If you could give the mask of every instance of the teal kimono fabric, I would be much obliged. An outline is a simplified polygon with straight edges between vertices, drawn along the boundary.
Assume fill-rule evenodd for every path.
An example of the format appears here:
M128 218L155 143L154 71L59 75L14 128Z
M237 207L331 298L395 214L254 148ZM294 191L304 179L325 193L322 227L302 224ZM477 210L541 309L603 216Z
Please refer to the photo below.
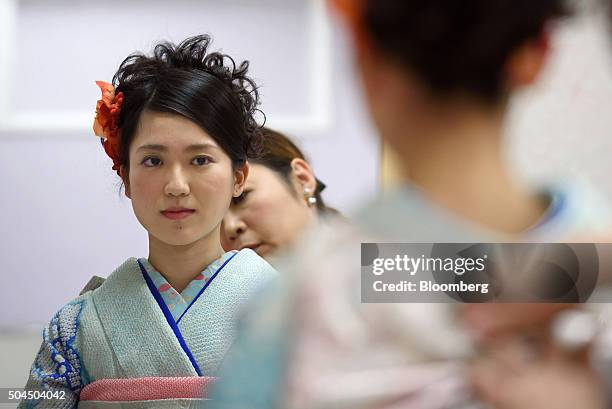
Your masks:
M215 268L202 272L207 279L200 284L194 297L177 317L173 316L155 284L145 266L146 260L129 259L113 272L101 286L78 297L62 308L53 318L43 334L43 343L32 367L26 390L62 392L62 399L23 401L19 407L55 408L164 407L185 406L205 397L197 386L207 384L201 379L213 377L233 340L235 333L235 322L249 300L276 276L275 270L252 250L246 249L239 252L226 253L216 264ZM132 392L135 384L144 392L136 396ZM109 383L113 385L132 385L123 387L108 388ZM178 396L172 396L173 391L177 391ZM127 380L138 382L130 384Z

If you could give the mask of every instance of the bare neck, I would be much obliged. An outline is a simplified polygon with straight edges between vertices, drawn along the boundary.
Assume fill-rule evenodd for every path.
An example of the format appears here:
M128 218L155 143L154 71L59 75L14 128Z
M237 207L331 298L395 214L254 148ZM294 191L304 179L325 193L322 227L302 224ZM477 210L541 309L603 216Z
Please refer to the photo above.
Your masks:
M489 229L503 233L515 234L523 232L538 222L546 208L546 203L539 197L518 184L514 179L506 167L502 149L503 117L497 117L472 115L468 114L433 120L430 125L421 126L419 134L411 138L396 137L403 143L396 144L403 161L401 165L404 181L417 185L434 201L461 217ZM408 124L405 129L410 129Z
M180 293L186 288L189 283L209 265L224 254L224 251L220 244L219 237L212 232L209 236L189 245L177 246L169 245L149 235L149 261L154 268L161 273L171 286Z

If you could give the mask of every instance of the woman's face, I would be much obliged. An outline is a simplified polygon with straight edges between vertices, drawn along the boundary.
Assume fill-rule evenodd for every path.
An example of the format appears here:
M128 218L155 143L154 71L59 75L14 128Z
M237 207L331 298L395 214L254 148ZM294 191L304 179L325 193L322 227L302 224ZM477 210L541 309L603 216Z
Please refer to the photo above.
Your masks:
M130 165L129 170L129 179L126 183L126 194L131 200L136 217L149 234L150 240L156 240L169 245L180 246L193 244L202 240L218 240L220 224L233 196L240 194L244 177L243 171L233 171L230 158L208 134L193 122L179 115L146 111L142 115L135 135L129 150Z
M250 171L242 196L233 200L229 210L223 220L221 235L221 243L225 250L251 248L263 257L267 257L279 249L286 246L297 239L307 226L311 222L316 218L316 210L308 206L305 200L302 186L293 177L291 187L274 171L262 165L251 164Z

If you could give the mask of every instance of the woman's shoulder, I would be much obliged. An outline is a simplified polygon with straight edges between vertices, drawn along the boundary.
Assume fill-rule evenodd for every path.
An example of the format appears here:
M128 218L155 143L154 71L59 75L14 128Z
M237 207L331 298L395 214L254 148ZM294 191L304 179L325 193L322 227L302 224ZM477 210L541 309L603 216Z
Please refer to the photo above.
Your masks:
M263 258L250 248L246 248L236 252L232 258L234 265L247 270L251 272L258 272L264 275L276 275L277 273L274 267L273 267Z
M45 330L49 340L61 340L63 344L70 341L74 342L78 331L82 328L81 321L86 321L91 323L92 314L96 315L92 307L95 296L98 292L124 274L123 273L132 271L139 267L136 258L130 258L123 263L106 278L95 275L91 278L83 288L78 295L58 309L49 322Z
M59 353L66 350L73 350L77 340L77 336L84 313L90 301L90 292L76 297L58 309L43 330L43 345L49 345L51 349L55 350Z
M131 257L126 260L105 278L97 275L93 275L78 294L81 296L87 293L93 293L105 286L108 282L112 282L122 276L127 275L125 274L132 275L140 269L138 259Z

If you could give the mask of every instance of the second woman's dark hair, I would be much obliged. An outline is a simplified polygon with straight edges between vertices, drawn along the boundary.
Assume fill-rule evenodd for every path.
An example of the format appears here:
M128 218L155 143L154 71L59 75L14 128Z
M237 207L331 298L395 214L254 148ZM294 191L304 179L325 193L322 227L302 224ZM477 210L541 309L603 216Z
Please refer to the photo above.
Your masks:
M120 147L120 161L125 170L129 170L129 148L134 136L141 114L146 110L180 115L193 121L211 136L230 157L235 168L259 153L261 142L261 132L255 118L259 100L256 84L247 75L249 64L247 60L237 65L230 56L208 50L211 40L208 35L199 35L187 39L177 45L167 42L156 45L151 56L138 53L130 55L121 64L113 79L117 92L123 92L124 98L118 124L121 132Z

